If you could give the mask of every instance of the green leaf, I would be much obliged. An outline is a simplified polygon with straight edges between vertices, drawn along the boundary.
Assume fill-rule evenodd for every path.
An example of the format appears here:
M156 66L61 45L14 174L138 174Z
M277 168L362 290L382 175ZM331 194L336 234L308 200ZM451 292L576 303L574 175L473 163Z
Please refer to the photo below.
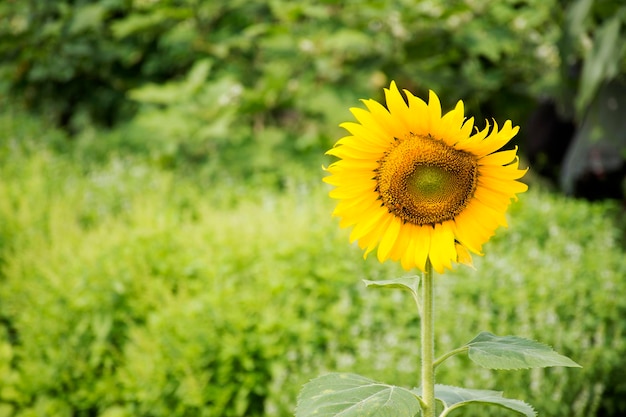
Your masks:
M207 59L202 59L195 62L193 66L187 75L185 85L186 89L187 87L191 92L198 90L205 82L210 72L212 66L212 62Z
M482 332L475 338L466 345L470 348L468 354L470 359L479 365L491 369L523 369L554 366L582 367L570 359L557 353L550 347L544 344L515 336L497 336L488 332Z
M576 100L577 111L582 114L594 98L599 87L603 81L608 80L614 77L618 71L620 61L622 57L620 52L622 45L619 40L621 21L620 15L616 15L599 28L594 42L594 46L589 52L584 62L580 82L579 93Z
M419 286L420 280L419 276L410 276L406 277L403 277L387 280L376 281L364 280L365 285L368 287L378 287L397 288L409 291L415 296L417 297L419 293Z
M76 34L91 29L96 30L103 22L106 10L101 4L89 4L75 9L74 15L69 30L70 34Z
M451 411L466 405L476 403L480 404L495 405L514 411L529 417L535 417L536 413L532 407L523 401L504 398L502 392L487 390L476 390L444 385L435 385L435 398L445 405L441 416L445 416Z
M415 393L404 388L380 383L355 374L345 373L333 373L316 378L303 386L299 396L295 416L300 417L312 416L321 417L328 417L341 415L343 417L414 417L421 409L418 397Z
M593 5L593 0L578 0L574 2L567 8L565 16L565 27L573 36L577 36L586 30L584 23L589 15Z

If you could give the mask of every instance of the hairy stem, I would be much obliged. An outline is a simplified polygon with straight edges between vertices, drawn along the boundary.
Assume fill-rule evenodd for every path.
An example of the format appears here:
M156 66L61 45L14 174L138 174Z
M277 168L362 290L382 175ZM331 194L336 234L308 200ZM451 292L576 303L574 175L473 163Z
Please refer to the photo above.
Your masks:
M458 348L443 355L439 358L433 363L433 367L436 369L440 364L450 357L454 356L454 355L467 352L470 348L468 346L465 346Z
M422 281L422 296L421 334L421 351L422 403L422 417L434 417L436 408L434 390L435 381L434 366L434 289L433 269L430 260L427 260L425 270Z

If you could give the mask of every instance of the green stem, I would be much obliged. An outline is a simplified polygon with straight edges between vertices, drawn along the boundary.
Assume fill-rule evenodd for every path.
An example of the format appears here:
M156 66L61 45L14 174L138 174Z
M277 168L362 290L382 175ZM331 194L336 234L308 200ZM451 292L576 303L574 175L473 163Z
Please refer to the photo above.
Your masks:
M434 417L436 408L434 390L435 381L434 366L434 296L433 269L430 260L427 260L425 270L422 281L422 304L421 331L422 353L421 357L422 397L422 417Z
M458 348L447 353L443 355L439 358L433 363L433 367L436 369L440 364L450 357L460 353L464 353L468 351L470 347L466 346L465 346Z

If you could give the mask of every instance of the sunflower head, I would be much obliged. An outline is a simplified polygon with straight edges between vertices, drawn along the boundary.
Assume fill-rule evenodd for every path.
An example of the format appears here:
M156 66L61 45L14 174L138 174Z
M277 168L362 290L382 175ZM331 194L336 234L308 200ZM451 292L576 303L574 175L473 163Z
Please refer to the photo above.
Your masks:
M418 268L425 271L426 260L430 261L434 269L441 273L455 262L471 264L471 253L481 254L481 249L499 226L506 226L505 213L511 200L528 187L518 181L527 171L519 168L517 149L499 151L520 129L507 120L500 130L495 122L481 130L474 129L473 118L465 120L463 102L459 101L453 110L443 115L438 97L432 90L427 103L405 90L406 101L393 81L389 89L385 89L386 107L373 100L363 100L367 109L355 108L350 109L357 121L341 124L350 133L326 153L340 158L326 169L331 174L323 179L335 187L329 195L339 201L332 215L340 217L342 227L353 227L350 238L365 250L365 256L376 248L380 262L390 259L400 261L404 269Z

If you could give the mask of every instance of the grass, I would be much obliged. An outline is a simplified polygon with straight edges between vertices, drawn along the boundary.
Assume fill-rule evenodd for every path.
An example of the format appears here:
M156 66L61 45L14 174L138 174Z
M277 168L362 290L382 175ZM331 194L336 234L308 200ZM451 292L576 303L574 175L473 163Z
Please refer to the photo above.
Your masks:
M304 382L327 371L346 371L409 387L416 384L419 323L409 298L395 292L365 290L361 279L386 279L406 274L395 264L362 259L360 249L348 243L348 231L339 229L330 215L333 204L319 178L286 182L281 190L225 179L215 182L155 166L147 159L112 154L107 161L91 165L54 145L55 134L24 120L10 125L9 133L0 143L0 417L9 416L286 416L292 414L298 390ZM612 204L588 204L533 189L511 207L509 229L502 230L485 248L486 256L476 259L477 272L461 267L437 279L437 350L441 352L461 345L483 330L538 339L585 366L581 369L555 369L501 373L477 369L464 358L455 358L438 372L439 382L480 388L503 389L508 397L527 400L543 415L594 415L599 409L618 410L625 406L618 371L623 368L626 348L623 320L626 309L626 260L615 223L616 209Z

